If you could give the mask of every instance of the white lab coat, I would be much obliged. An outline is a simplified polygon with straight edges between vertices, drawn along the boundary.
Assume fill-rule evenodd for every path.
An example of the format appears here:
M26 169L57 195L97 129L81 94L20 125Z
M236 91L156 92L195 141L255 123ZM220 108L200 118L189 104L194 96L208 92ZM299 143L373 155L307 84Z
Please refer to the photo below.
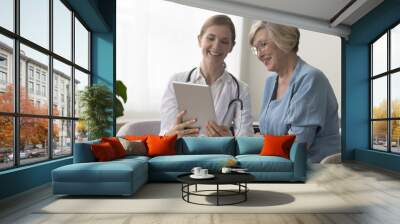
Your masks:
M252 136L254 133L252 125L253 120L251 113L251 102L247 84L238 80L240 90L240 94L239 98L243 101L243 110L240 109L240 105L237 101L230 106L229 111L228 108L229 103L237 97L237 86L235 82L226 70L211 86L211 90L217 119L217 123L222 124L229 127L233 125L235 136ZM177 73L172 77L164 94L162 99L160 113L161 111L161 120L160 135L163 135L175 126L176 118L179 111L172 83L174 81L185 82L189 74L189 70L185 72ZM206 85L206 80L201 73L199 68L196 68L192 73L190 83L201 84Z

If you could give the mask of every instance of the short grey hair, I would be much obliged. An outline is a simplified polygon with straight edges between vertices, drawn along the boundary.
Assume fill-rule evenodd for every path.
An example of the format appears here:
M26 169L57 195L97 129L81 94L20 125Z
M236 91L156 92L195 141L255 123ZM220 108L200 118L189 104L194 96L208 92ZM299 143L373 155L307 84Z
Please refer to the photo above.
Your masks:
M250 45L254 47L254 38L257 32L262 29L265 29L268 33L273 42L282 50L287 53L292 51L297 53L298 49L300 34L298 28L289 26L282 25L264 21L258 21L252 25L248 36Z

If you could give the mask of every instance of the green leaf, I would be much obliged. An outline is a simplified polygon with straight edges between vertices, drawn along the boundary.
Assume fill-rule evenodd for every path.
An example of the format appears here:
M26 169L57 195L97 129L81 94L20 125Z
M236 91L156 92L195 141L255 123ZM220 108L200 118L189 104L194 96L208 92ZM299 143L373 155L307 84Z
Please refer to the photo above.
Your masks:
M114 100L115 105L114 106L114 112L116 117L119 117L124 115L124 108L122 103L119 99L115 97Z
M122 98L125 104L127 101L127 88L123 83L122 81L118 80L116 80L116 95Z

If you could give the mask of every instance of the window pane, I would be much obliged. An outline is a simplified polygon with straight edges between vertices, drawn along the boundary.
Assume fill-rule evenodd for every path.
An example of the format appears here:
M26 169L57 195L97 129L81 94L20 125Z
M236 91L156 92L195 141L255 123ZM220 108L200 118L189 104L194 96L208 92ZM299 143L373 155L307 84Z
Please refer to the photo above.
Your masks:
M83 142L88 140L88 130L86 122L83 120L78 120L80 121L75 121L75 143L79 142Z
M375 149L383 151L387 151L387 121L373 121L372 124L372 133L373 145L373 149Z
M373 60L372 64L373 68L373 75L376 75L387 71L387 33L380 38L372 45L373 49Z
M65 64L59 61L54 59L53 62L53 115L67 117L72 117L72 85L71 66Z
M13 40L2 35L0 35L0 111L5 112L14 112L14 93L13 60Z
M400 153L400 120L393 120L395 121L391 121L391 151L393 152Z
M20 31L22 36L30 40L43 47L48 49L49 41L49 0L34 0L36 1L28 0L20 0Z
M0 3L0 10L1 8L0 15L0 26L7 29L11 31L14 31L13 26L13 19L14 13L13 4L13 0L1 0Z
M72 27L71 20L72 16L72 12L59 0L53 0L53 15L54 19L53 24L53 51L71 61L71 53L72 45L71 46Z
M75 117L79 117L81 113L80 110L81 109L79 106L79 96L80 92L84 90L87 85L88 87L89 83L89 75L80 71L80 70L75 69Z
M372 88L373 94L373 113L372 118L387 118L387 77L385 76L373 80L373 90Z
M396 73L391 75L391 116L394 117L400 118L400 76L400 72L398 72Z
M12 167L14 163L13 148L13 118L9 116L0 116L0 166L0 170L3 169L7 168Z
M37 162L43 160L49 159L48 148L48 119L39 118L21 117L20 120L20 164L25 164Z
M20 79L21 83L20 92L20 107L21 113L30 114L35 114L48 115L48 106L49 102L48 91L48 56L37 51L22 44L21 45L20 70Z
M391 30L391 69L394 69L400 67L400 24Z
M72 121L70 120L54 120L53 123L53 156L54 158L72 154Z
M83 67L84 68L89 69L89 54L88 50L89 46L89 33L86 29L80 22L76 17L75 19L75 63Z

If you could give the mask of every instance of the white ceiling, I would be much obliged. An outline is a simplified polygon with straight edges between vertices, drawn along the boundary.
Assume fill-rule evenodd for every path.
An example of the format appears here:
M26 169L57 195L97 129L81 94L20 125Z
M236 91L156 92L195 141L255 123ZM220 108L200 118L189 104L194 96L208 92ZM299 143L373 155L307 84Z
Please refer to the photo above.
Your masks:
M267 20L273 22L282 24L295 26L301 28L324 33L345 37L349 35L351 31L351 26L363 16L380 4L384 0L167 0L187 5L245 17L253 19ZM346 10L341 10L349 5Z

